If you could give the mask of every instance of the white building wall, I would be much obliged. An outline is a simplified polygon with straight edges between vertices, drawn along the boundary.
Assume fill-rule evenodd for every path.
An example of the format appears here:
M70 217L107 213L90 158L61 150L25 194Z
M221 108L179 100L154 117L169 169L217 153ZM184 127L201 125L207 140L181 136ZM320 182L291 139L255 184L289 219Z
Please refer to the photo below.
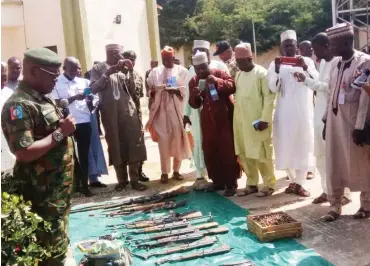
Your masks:
M1 55L3 62L13 55L23 59L23 54L27 49L32 48L50 46L57 46L58 54L63 58L66 56L64 40L63 26L61 12L60 0L23 0L23 4L19 1L13 4L2 4L2 25L1 29L2 39Z
M125 50L134 50L137 55L137 59L135 69L144 77L145 71L150 68L150 62L151 58L150 51L149 36L147 23L146 0L109 0L109 4L105 4L107 0L85 0L86 11L87 17L92 61L104 61L106 57L105 52L105 45L112 43L122 44ZM121 24L112 23L117 15L121 15L122 19Z
M66 57L63 28L60 0L23 0L26 41L27 48L33 48L49 46L57 46L58 53L62 59Z

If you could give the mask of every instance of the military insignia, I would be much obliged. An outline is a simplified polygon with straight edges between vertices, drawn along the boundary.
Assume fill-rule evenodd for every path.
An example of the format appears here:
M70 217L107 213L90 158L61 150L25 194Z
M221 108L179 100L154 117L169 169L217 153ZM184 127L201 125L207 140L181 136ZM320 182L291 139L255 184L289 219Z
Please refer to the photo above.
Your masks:
M23 117L23 111L21 106L19 105L15 106L10 108L10 112L11 120L22 119Z

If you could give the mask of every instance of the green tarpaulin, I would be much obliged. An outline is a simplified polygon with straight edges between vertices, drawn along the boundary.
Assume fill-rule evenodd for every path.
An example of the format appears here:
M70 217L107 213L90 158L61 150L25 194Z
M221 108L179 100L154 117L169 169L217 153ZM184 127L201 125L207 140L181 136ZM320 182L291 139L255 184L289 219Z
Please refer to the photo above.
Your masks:
M218 236L220 243L226 244L232 247L231 252L215 256L183 262L172 263L171 265L188 265L186 266L217 265L242 261L247 259L252 261L256 265L272 265L281 266L285 265L312 266L326 266L333 265L324 259L312 249L306 248L294 240L280 240L269 243L262 243L257 240L255 236L248 232L246 222L247 210L243 209L232 202L216 193L192 192L188 194L176 197L176 200L188 199L188 204L184 207L175 210L178 212L185 212L195 210L201 211L206 216L209 212L214 216L214 220L218 223L229 228L229 233ZM106 218L100 215L102 210L94 211L72 214L70 216L70 237L76 261L77 263L83 257L83 253L77 248L76 243L83 240L91 239L113 232L106 229L106 225L125 223L150 216L144 214L130 217ZM158 258L165 258L164 257L152 257L148 262L134 257L134 265L154 265ZM75 210L83 206L82 205L74 207ZM150 249L151 252L162 248ZM118 232L125 233L125 229L123 229ZM190 251L179 255L190 253L195 251ZM136 237L145 237L145 235L139 235ZM136 251L139 253L145 253L145 251ZM158 217L165 213L158 213ZM95 216L89 216L92 212ZM180 254L174 254L169 256L175 256ZM220 244L215 244L213 248Z

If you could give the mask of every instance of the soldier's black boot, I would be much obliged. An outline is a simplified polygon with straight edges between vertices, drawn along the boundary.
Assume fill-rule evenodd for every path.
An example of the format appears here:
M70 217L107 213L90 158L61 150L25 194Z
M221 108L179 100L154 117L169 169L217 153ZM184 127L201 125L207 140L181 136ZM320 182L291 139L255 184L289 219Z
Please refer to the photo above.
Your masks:
M147 177L143 171L143 166L144 162L141 162L139 168L139 181L143 182L147 182L149 181L149 177Z

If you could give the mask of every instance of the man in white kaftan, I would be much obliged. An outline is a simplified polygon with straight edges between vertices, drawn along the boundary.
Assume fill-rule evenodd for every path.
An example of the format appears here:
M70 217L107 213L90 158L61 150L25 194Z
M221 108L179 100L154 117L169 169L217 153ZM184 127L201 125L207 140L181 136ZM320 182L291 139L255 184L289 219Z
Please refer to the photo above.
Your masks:
M206 166L204 161L204 157L202 145L202 134L200 122L200 109L194 109L190 106L188 101L189 97L189 83L192 78L196 75L195 70L193 66L191 66L188 72L186 79L186 85L187 83L185 101L184 120L184 124L191 122L191 132L193 136L194 140L194 146L192 154L192 159L196 169L196 177L197 179L194 184L194 190L204 190L208 184L205 179L206 171ZM229 73L228 67L223 62L215 60L210 60L210 56L209 52L210 48L210 44L208 41L200 40L195 40L193 46L193 55L195 55L198 51L202 52L206 52L208 57L210 69L217 69L222 70Z
M273 127L273 140L276 156L276 169L281 170L286 170L290 181L289 187L284 191L287 193L294 193L301 196L307 197L311 194L303 188L304 183L306 179L307 172L315 167L314 148L313 115L313 92L307 88L305 84L298 82L294 75L295 72L307 73L316 80L318 77L318 73L312 60L305 57L296 57L297 45L296 33L291 30L281 33L282 48L285 58L277 58L271 64L268 71L269 88L273 92L278 93L276 109L274 116ZM285 64L286 60L292 60L296 62L294 66Z

